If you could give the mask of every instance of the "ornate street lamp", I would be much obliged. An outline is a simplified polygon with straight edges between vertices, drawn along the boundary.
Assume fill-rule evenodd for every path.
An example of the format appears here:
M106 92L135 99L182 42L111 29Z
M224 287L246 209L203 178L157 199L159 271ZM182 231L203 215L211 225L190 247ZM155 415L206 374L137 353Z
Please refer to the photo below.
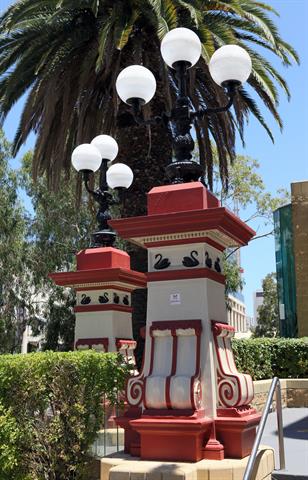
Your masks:
M175 105L172 111L144 121L142 113L142 106L150 101L155 94L156 86L156 80L152 73L146 68L140 65L135 65L125 68L119 75L116 82L117 93L122 100L132 107L135 123L143 125L156 124L162 122L166 125L174 126L173 142L174 160L166 167L166 171L172 183L181 183L203 179L204 172L200 164L192 160L192 154L194 147L194 141L190 133L193 123L204 116L227 111L232 106L237 90L249 77L252 67L250 56L244 49L236 45L225 45L218 49L213 55L209 63L209 71L214 81L224 89L229 99L226 105L216 108L202 108L196 111L191 109L191 101L187 93L187 70L196 64L201 54L201 43L199 37L192 31L186 28L176 28L167 33L161 44L161 53L164 60L169 67L175 70L178 87Z
M226 105L215 108L201 108L195 111L191 107L192 103L187 93L187 71L197 63L200 57L202 48L199 37L192 31L186 28L176 28L167 33L161 44L161 53L164 60L169 67L175 70L178 88L176 94L175 106L170 112L145 120L142 114L142 106L149 102L155 94L156 88L156 80L151 71L140 65L133 65L126 68L118 75L116 82L116 89L120 99L132 107L134 119L137 124L144 125L162 123L170 126L173 133L173 147L174 157L170 164L166 166L166 172L172 183L179 183L199 180L203 181L204 171L200 164L192 160L192 154L194 147L194 141L190 133L193 123L204 116L227 111L232 106L237 90L248 78L251 72L252 64L249 54L242 48L236 45L225 45L218 49L213 55L209 63L209 71L214 81L224 89L229 99ZM93 246L111 246L115 240L115 234L107 224L110 218L109 207L114 201L108 187L115 189L122 190L129 187L133 180L133 172L127 165L120 163L113 164L107 171L108 163L116 158L118 151L118 146L115 140L107 135L99 135L92 140L91 144L80 144L72 153L72 163L75 169L83 173L85 187L99 205L97 216L99 228L92 236ZM99 188L93 191L89 187L90 174L100 169L100 181Z
M92 247L108 246L112 246L115 240L116 235L107 224L111 217L109 210L109 206L115 203L109 188L118 190L120 191L129 187L133 180L133 172L128 166L122 163L117 163L108 167L108 162L112 161L116 158L118 151L118 146L116 141L109 135L99 135L93 139L90 144L82 144L76 147L72 154L72 162L73 166L77 171L82 173L85 187L88 192L99 205L98 211L96 217L98 224L98 230L92 234ZM89 186L90 175L98 170L100 171L99 187L95 190L91 190Z

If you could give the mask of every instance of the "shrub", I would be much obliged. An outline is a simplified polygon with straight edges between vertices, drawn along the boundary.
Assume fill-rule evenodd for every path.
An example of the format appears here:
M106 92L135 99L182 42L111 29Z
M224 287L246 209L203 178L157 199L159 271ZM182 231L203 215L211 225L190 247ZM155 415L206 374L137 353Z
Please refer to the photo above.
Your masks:
M268 379L277 376L280 378L303 378L308 377L308 343L303 339L255 338L257 339L242 339L244 340L234 339L232 342L236 365L240 371L250 374L254 380Z
M18 467L19 463L19 459L22 454L20 447L20 440L21 434L20 429L16 420L12 413L11 409L5 409L0 402L0 479L21 480L25 480L25 476L21 474L20 470Z
M87 453L103 420L104 413L101 402L103 396L112 404L117 403L117 390L122 391L129 371L122 358L116 354L102 354L89 351L61 353L48 352L25 355L10 355L0 356L0 480L60 480L83 479L89 458Z

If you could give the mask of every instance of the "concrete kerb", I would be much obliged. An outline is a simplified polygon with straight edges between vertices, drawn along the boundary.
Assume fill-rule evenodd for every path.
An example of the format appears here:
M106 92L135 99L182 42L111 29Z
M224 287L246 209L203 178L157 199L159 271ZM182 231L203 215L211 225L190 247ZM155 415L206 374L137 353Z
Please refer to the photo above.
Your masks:
M141 460L122 453L117 453L101 459L101 475L100 480L242 480L249 456L242 459L227 459L219 461L213 460L204 460L194 463L170 462L140 461ZM270 477L274 467L274 450L270 447L264 446L260 448L257 459L253 478L256 480L263 480Z

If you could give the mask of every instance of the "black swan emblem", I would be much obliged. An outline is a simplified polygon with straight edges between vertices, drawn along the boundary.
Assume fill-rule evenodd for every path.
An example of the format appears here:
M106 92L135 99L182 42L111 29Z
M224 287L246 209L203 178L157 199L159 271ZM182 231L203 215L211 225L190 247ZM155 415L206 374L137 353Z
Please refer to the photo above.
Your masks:
M205 261L206 265L208 268L212 268L212 260L209 256L209 254L207 250L205 253Z
M155 257L155 259L158 259L154 265L154 269L158 269L157 270L168 268L171 264L171 263L168 258L164 258L163 260L163 256L160 254L156 254Z
M194 267L199 265L199 260L195 257L198 256L198 252L194 250L192 252L191 250L190 256L187 256L183 257L183 261L182 262L183 266L188 267Z
M109 297L107 292L104 292L104 294L98 297L99 303L104 304L104 303L108 303L109 301Z
M115 304L119 304L120 299L119 295L116 294L118 293L114 293L113 296L113 300Z
M125 305L129 305L129 299L128 295L125 295L123 298L123 304Z
M82 298L80 303L83 305L86 305L91 303L91 297L86 295L87 294L82 294Z
M217 258L214 265L215 270L219 273L221 273L220 259L217 256Z

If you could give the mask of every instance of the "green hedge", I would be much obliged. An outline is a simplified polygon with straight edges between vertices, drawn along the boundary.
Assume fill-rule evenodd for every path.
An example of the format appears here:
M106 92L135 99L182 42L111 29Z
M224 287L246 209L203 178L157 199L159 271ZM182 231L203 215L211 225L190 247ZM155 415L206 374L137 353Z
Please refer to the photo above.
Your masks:
M277 376L280 378L304 378L308 377L308 342L303 339L285 339L257 338L255 339L246 339L244 340L234 339L232 343L236 364L240 371L250 374L254 380L268 379Z
M89 458L87 453L103 420L104 413L101 402L103 395L112 405L117 403L117 391L122 391L130 369L117 354L102 354L88 351L63 353L48 352L25 355L0 355L0 480L81 480L86 478L86 469ZM308 377L308 343L302 340L263 339L233 340L233 347L237 365L240 371L250 373L254 379L270 378L276 375L282 378L299 378Z
M117 354L101 354L89 351L63 353L49 352L24 355L0 355L0 480L75 480L84 478L89 457L87 453L103 420L104 411L101 404L103 395L112 404L117 403L117 390L122 391L128 374L128 368Z

